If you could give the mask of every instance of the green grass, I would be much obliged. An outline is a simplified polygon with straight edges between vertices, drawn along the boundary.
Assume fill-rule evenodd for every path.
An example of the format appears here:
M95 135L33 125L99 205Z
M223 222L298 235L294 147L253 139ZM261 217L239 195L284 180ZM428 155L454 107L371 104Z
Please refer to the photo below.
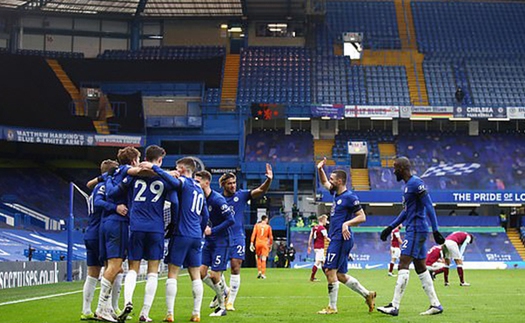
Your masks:
M235 305L237 311L228 313L227 317L217 318L207 317L211 310L207 307L213 295L208 287L204 286L204 298L201 317L203 322L219 321L264 323L283 322L358 322L456 322L460 323L485 322L497 323L506 322L522 322L525 312L525 270L466 271L466 278L473 285L467 288L459 286L458 279L455 271L451 271L451 286L444 287L441 275L436 281L436 290L445 311L442 315L423 318L418 314L429 306L428 300L415 273L412 270L410 281L402 302L399 317L390 317L377 312L369 314L362 298L341 284L339 292L338 314L321 317L315 313L328 303L325 278L318 274L321 281L317 283L308 282L310 270L269 269L267 273L268 280L257 280L255 269L243 269L241 273L242 281L240 292ZM30 322L34 323L55 322L78 322L81 309L82 292L74 294L15 304L0 306L1 321L5 323L10 322ZM365 287L378 292L377 305L387 305L391 300L396 278L388 277L385 271L374 270L366 271L350 271ZM23 288L0 290L0 303L15 300L81 290L83 282L77 282ZM178 294L175 306L175 322L187 322L191 314L192 305L191 288L189 277L179 277ZM165 280L161 280L150 316L157 322L161 322L165 313ZM137 322L144 291L144 283L139 283L136 288L134 302L136 309L132 322ZM95 309L98 290L92 305Z

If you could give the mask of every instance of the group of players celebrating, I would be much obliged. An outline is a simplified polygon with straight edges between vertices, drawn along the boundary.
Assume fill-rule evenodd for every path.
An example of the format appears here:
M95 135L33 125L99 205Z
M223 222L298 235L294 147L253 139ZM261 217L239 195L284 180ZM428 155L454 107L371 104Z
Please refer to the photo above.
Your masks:
M95 318L111 322L125 321L133 309L133 295L141 260L147 260L147 276L143 306L138 320L142 322L152 322L149 313L157 289L159 264L162 259L168 264L168 277L166 281L166 300L167 312L164 322L174 322L174 306L177 293L177 280L182 267L187 268L191 279L194 304L190 321L199 323L203 293L203 283L211 287L216 296L211 305L216 309L209 316L224 316L229 311L235 311L234 304L240 285L240 270L245 254L244 210L249 200L259 198L269 189L273 176L272 167L267 163L265 181L255 190L237 190L236 176L232 173L223 174L219 181L222 190L220 194L209 187L213 176L205 169L197 170L198 164L194 158L188 156L177 161L175 170L168 172L161 168L165 150L153 144L145 150L145 161L140 162L140 152L132 147L120 149L117 156L118 161L106 160L101 163L101 175L87 184L94 189L90 197L90 222L85 235L87 254L88 276L84 285L82 321ZM129 267L124 284L124 310L117 308L123 273L122 264L127 258ZM91 303L102 266L106 267L101 277L101 287L97 309L94 314L91 310ZM171 218L166 226L164 214L165 201L171 202ZM226 285L222 272L226 270L229 259L231 268L230 287ZM168 254L164 257L164 238L169 239Z
M210 306L216 308L209 316L224 316L229 311L235 311L234 304L240 285L240 269L245 256L245 237L243 216L248 200L261 197L269 189L273 176L271 165L266 165L266 180L255 190L237 190L236 176L232 173L223 174L219 181L222 193L212 190L210 186L212 175L204 170L197 170L196 160L189 156L176 161L176 169L168 173L161 168L165 150L154 145L146 148L145 162L140 162L140 152L131 146L118 151L118 161L106 160L101 165L102 175L87 184L94 188L90 200L90 224L86 231L85 239L87 252L88 274L84 287L84 301L81 319L96 318L111 322L124 321L133 309L132 300L141 260L147 260L148 264L144 301L138 321L150 323L149 312L157 289L159 264L162 259L168 264L168 277L166 283L166 300L167 312L164 322L174 322L174 305L177 292L177 280L182 266L187 268L191 279L194 304L190 321L199 323L203 292L203 282L215 292L215 297ZM445 239L440 233L434 208L424 182L412 173L408 158L400 157L394 161L394 173L398 181L405 181L403 197L404 209L394 221L380 233L383 242L391 235L400 252L397 279L391 304L376 308L380 313L398 316L401 301L409 279L409 265L413 264L431 306L420 315L440 314L444 311L434 289L433 280L435 274L444 272L447 285L449 260L439 269L429 265L432 273L427 269L427 251L425 245L429 229L426 219L428 213L435 242L446 250L456 262L462 286L468 286L463 277L461 256L467 243L472 242L472 235L462 232L454 233ZM355 278L348 274L348 257L354 245L354 236L350 228L366 221L366 215L356 195L346 188L347 172L335 169L329 176L324 172L325 158L317 166L320 182L333 196L329 230L325 230L327 216L320 216L320 226L315 227L309 239L309 254L312 237L316 241L330 241L324 256L324 244L315 243L316 264L312 270L311 280L315 281L315 274L321 264L327 279L329 303L317 314L336 314L340 282L362 296L370 313L375 309L376 292L368 290ZM259 278L264 278L265 262L272 238L266 217L254 232L250 248L254 251L253 238L259 235L266 237L264 245L258 247ZM118 302L123 269L122 264L127 257L129 268L124 284L125 308L120 312ZM93 314L90 306L102 265L106 268L101 279L101 289L97 309ZM171 220L165 231L164 201L171 201ZM226 270L228 259L231 267L230 286L226 284L222 272ZM397 230L403 222L406 229L405 240L401 240ZM169 238L168 253L164 259L164 237ZM389 273L393 276L391 263Z

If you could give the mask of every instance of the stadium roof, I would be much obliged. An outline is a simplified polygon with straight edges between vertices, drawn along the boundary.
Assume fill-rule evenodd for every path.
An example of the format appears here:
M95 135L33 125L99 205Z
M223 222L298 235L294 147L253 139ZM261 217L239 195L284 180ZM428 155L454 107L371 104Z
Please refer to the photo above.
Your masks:
M39 11L47 13L58 13L104 15L138 16L147 18L210 17L245 17L260 19L298 18L304 16L304 0L118 0L114 1L104 0L33 0L29 1L9 0L0 0L0 9L7 9L23 11Z

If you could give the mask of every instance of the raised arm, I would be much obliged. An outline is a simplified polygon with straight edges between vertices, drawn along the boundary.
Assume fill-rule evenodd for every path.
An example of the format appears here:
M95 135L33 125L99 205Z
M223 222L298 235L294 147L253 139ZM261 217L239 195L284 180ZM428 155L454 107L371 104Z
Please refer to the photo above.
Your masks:
M174 177L169 173L163 170L163 169L156 165L154 165L150 163L141 163L141 167L143 164L146 166L142 167L147 169L150 168L164 180L170 185L172 189L173 189L179 192L182 187L182 180Z
M331 191L333 188L332 184L329 182L325 172L323 168L326 163L326 157L324 157L323 160L318 163L317 168L320 182L327 190Z
M273 179L273 171L271 165L267 163L266 166L266 172L265 174L266 178L264 182L257 188L253 190L250 192L251 198L256 199L260 197L265 194L268 190L270 186Z

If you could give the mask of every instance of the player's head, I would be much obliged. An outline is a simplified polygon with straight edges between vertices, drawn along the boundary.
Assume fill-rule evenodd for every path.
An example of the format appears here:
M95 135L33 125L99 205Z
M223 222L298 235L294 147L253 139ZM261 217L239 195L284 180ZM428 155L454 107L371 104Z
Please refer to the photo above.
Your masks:
M211 173L205 170L203 170L195 173L195 178L200 184L200 185L203 189L209 187L212 179L212 177Z
M129 146L122 149L119 149L117 156L118 160L121 165L128 165L135 166L139 164L141 154L140 153L136 148Z
M474 235L473 235L469 233L468 235L470 236L470 242L468 243L472 244L474 241Z
M334 170L330 175L329 182L333 185L334 189L338 189L342 187L346 186L347 176L347 175L346 171L342 170Z
M268 216L266 215L262 215L261 218L261 222L268 223Z
M324 225L322 226L326 225L328 216L325 214L323 214L319 216L318 219L319 224Z
M166 152L163 148L156 145L151 145L146 148L145 155L146 162L147 161L156 164L161 167L163 158L166 154Z
M227 196L228 195L233 195L236 191L237 186L236 185L236 176L233 172L229 172L222 175L219 180L220 187L222 187Z
M190 157L185 157L176 161L176 168L179 173L186 176L191 177L195 171L196 167L196 164L194 159Z
M111 168L117 168L119 165L117 161L109 159L102 161L100 166L101 174L108 172Z
M400 157L395 159L394 164L394 173L396 176L397 181L405 180L405 181L409 179L411 175L411 165L410 160L406 157Z

